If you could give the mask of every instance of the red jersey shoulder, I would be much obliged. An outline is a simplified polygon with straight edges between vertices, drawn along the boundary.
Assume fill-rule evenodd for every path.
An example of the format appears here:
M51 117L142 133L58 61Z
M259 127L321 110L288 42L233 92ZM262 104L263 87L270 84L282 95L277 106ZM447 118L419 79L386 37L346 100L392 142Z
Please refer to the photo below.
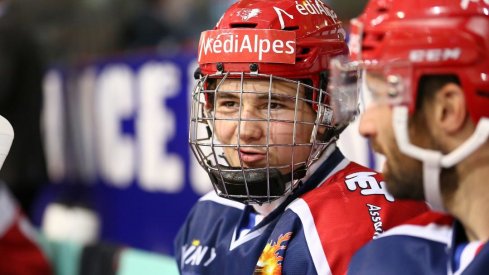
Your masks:
M329 266L333 273L342 274L346 273L350 257L364 244L384 231L383 224L386 210L385 204L390 204L391 197L386 191L380 174L371 169L362 166L356 163L350 162L347 166L324 180L321 185L301 197L307 203L318 235Z
M384 231L400 224L427 211L428 207L424 202L401 200L395 200L388 192L385 183L381 174L373 170L353 162L351 162L343 169L337 172L326 180L316 189L306 194L302 197L309 207L315 219L319 220L324 216L330 215L323 212L334 212L338 214L328 218L340 224L349 224L353 221L351 225L360 228L360 225L371 228L368 231L375 237Z
M326 179L321 185L302 196L308 207L323 248L327 256L329 266L339 274L345 273L350 257L363 245L373 238L375 238L388 229L418 215L427 210L425 203L397 201L388 193L381 174L373 170L350 161L347 166Z
M357 200L368 196L383 199L389 202L395 201L394 199L387 191L381 174L373 170L353 162L350 162L347 166L326 179L324 181L317 189L315 193L326 193L325 197L340 197L347 201L351 199ZM308 197L317 196L317 194L306 194L303 198L307 201Z

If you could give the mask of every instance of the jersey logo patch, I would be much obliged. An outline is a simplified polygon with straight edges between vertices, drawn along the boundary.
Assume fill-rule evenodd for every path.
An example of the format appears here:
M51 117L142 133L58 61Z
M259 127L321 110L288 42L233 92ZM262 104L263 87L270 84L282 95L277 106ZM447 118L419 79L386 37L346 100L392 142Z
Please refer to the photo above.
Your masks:
M263 275L282 274L282 266L283 256L285 251L287 247L288 242L292 235L292 231L287 233L279 236L277 242L270 240L265 247L257 263L254 274L257 275Z
M184 265L200 265L207 266L217 257L214 247L202 246L199 240L193 240L191 245L186 245L182 246L182 257L180 265L181 265L182 270Z
M360 193L365 196L372 195L384 195L387 201L393 202L394 198L388 192L385 186L384 180L379 183L373 175L378 174L375 172L358 172L349 175L345 177L345 182L349 190L353 191L357 190L357 186L361 190Z
M374 234L373 239L376 239L383 231L382 220L380 212L381 211L381 207L376 205L370 204L366 204L367 207L370 215L374 230Z

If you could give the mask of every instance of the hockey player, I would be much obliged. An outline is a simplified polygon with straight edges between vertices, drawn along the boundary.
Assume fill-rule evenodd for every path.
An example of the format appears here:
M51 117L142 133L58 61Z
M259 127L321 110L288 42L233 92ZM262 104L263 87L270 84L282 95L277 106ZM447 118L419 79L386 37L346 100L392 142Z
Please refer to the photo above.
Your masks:
M336 147L335 142L339 134L354 117L358 108L357 93L357 66L332 57L348 55L348 50L344 40L344 31L334 11L320 1L292 1L241 0L231 6L213 29L202 33L199 48L199 70L195 73L199 80L193 95L189 138L192 149L199 162L209 175L215 190L201 198L194 207L179 232L175 242L177 262L182 274L344 274L351 256L361 246L385 230L427 210L423 202L395 202L386 191L381 177L378 173L347 160ZM327 92L328 84L339 91L334 95Z
M385 233L358 252L351 262L349 274L489 274L489 248L486 244L489 238L489 186L486 181L489 176L489 32L489 1L468 1L418 0L414 1L392 0L373 0L359 18L353 21L352 44L351 48L353 55L360 58L363 64L363 94L369 101L360 121L360 131L363 136L369 137L376 151L385 155L386 159L383 172L388 190L396 198L426 200L435 210L446 211L457 220L453 221L449 216L431 214L423 215Z
M22 212L20 207L13 197L4 183L0 181L0 274L31 275L46 275L53 274L52 268L46 256L43 252L36 240L37 234L25 216ZM14 133L11 125L4 117L0 116L0 168L2 167L12 144Z

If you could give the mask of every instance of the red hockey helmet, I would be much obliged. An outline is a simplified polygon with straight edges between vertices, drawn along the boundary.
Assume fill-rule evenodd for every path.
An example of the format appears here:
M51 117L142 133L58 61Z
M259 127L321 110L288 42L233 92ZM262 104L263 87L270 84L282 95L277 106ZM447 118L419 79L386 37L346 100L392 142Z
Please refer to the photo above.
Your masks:
M348 55L348 49L344 39L345 32L334 11L321 1L317 0L294 1L290 0L273 1L261 0L243 0L235 3L226 11L213 30L203 33L199 46L199 62L201 73L207 76L221 71L234 72L255 72L294 79L312 79L314 87L319 87L319 77L320 73L328 70L330 59L336 55Z
M351 56L369 63L381 65L409 63L410 68L409 91L406 91L410 111L414 110L419 79L422 75L445 74L451 74L457 76L465 93L470 114L476 123L482 117L489 117L489 0L418 0L408 1L374 0L369 3L364 12L359 18L352 20L352 31L350 43Z

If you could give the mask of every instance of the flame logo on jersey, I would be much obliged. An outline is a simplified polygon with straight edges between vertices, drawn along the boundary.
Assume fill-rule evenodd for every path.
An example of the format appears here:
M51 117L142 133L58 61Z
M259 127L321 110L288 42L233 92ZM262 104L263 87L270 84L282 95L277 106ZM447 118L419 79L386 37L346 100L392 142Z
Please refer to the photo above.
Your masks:
M277 275L282 273L282 267L283 255L287 246L287 241L292 237L292 231L287 233L279 236L277 243L272 240L266 245L257 263L254 274L257 275Z

